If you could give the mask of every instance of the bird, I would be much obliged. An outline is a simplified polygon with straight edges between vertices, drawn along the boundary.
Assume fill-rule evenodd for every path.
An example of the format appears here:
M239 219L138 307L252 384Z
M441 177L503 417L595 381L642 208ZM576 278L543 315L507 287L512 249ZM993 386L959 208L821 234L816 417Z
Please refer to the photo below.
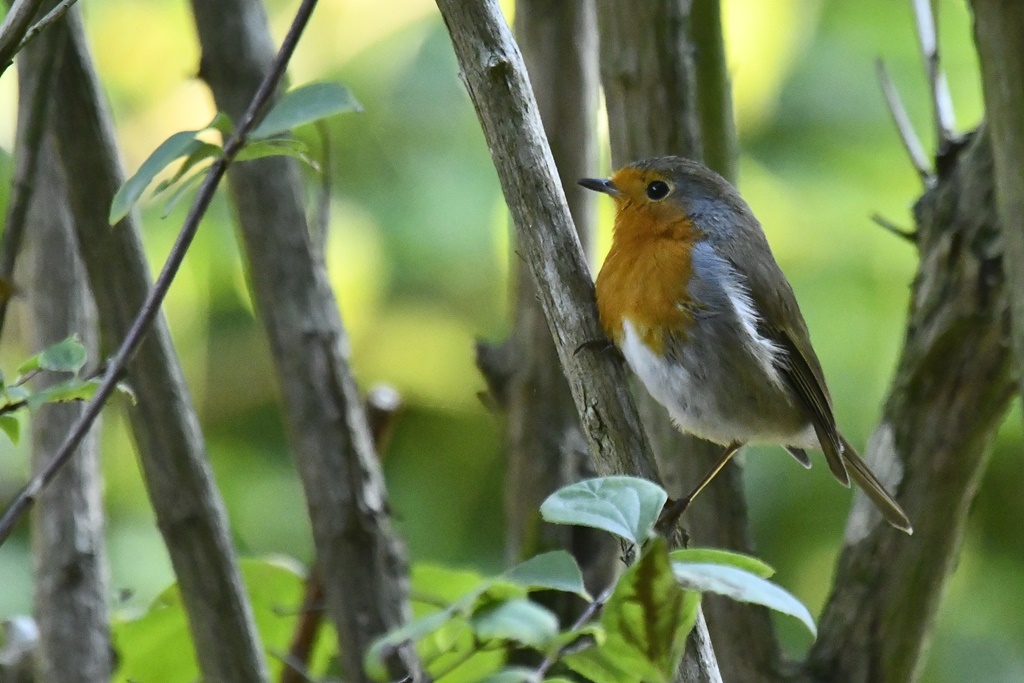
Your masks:
M744 444L769 444L784 446L804 467L811 467L807 449L822 449L832 475L849 488L851 476L891 525L911 535L913 529L908 517L837 427L832 401L794 292L774 257L760 222L734 186L701 163L674 155L638 160L619 169L609 179L585 178L578 181L585 188L609 195L616 205L612 244L595 282L596 301L602 330L653 398L664 407L679 430L724 446L722 457L688 496L666 503L659 525L674 522Z

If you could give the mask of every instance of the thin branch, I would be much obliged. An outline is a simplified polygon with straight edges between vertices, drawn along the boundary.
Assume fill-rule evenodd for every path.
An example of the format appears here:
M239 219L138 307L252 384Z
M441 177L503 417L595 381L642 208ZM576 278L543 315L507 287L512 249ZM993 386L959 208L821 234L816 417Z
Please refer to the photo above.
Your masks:
M877 213L871 215L871 220L884 229L898 237L911 243L916 243L917 239L917 232L904 229Z
M29 29L32 19L36 15L44 0L16 0L5 17L3 23L0 27L0 76L11 64L15 55L20 48L21 41Z
M929 161L920 139L913 127L899 94L890 77L883 61L878 58L876 65L878 79L901 140L910 160L922 181L926 187L931 187L935 181L935 176L930 167Z
M927 72L937 138L937 149L940 154L949 143L955 139L955 118L952 101L945 75L941 69L938 45L937 24L933 0L912 0L915 16L919 43Z
M111 361L95 395L86 405L82 415L46 467L29 481L0 518L0 546L9 537L19 519L33 504L44 487L53 479L72 456L121 379L129 362L141 343L157 315L218 185L226 170L264 114L281 79L300 36L318 0L304 0L283 42L270 72L264 80L240 125L224 146L223 156L212 165L209 173L201 185L196 198L163 268L127 335Z
M732 104L732 91L724 43L720 0L700 0L691 4L691 30L695 58L697 105L700 121L700 135L703 145L703 159L705 164L733 183L737 183L738 143Z

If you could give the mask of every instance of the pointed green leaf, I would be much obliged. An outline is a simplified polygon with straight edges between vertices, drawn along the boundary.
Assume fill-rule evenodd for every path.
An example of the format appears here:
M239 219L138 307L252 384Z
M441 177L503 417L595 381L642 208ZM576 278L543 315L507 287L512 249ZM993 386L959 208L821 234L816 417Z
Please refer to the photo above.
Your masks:
M272 140L257 140L246 144L236 156L235 161L242 162L274 156L288 156L296 159L306 164L315 171L319 171L319 166L316 161L309 156L307 145L300 140L274 139Z
M174 175L166 179L157 185L153 192L154 198L169 189L174 185L193 169L198 164L209 159L216 159L222 155L223 149L218 145L201 141L199 146L185 158Z
M74 377L31 394L28 399L28 406L30 410L34 411L44 404L66 402L77 400L88 400L96 394L100 384L99 380L84 380Z
M723 564L747 571L765 579L769 578L774 575L775 571L770 565L755 557L741 553L712 548L688 548L671 551L670 556L673 561L697 563Z
M161 218L166 218L171 212L178 202L190 191L199 185L205 178L211 169L209 165L198 170L192 175L180 184L167 201L161 214Z
M649 536L667 498L666 492L659 486L649 481L634 477L615 476L586 480L560 489L546 499L540 509L544 519L552 523L580 525L606 530L638 545L642 544Z
M249 139L257 139L270 137L336 114L353 111L361 111L362 107L355 99L347 87L340 84L323 82L307 84L294 89L282 96L252 133Z
M473 627L478 639L483 642L492 641L511 641L540 649L557 635L559 625L557 616L545 607L525 599L513 599L478 611L472 618Z
M234 125L230 117L226 114L222 112L218 112L207 127L207 129L213 129L219 131L222 135L225 140L230 136L234 129Z
M0 415L0 431L4 432L13 444L17 445L20 438L20 422L14 415L8 414Z
M530 589L546 589L574 593L589 601L592 599L585 587L581 570L572 555L562 549L538 555L509 569L505 574L507 578Z
M673 567L677 580L685 589L703 592L711 592L727 596L739 601L762 605L797 618L806 625L812 634L816 635L816 628L809 610L795 597L777 585L749 572L727 565L702 563L674 562Z
M159 173L177 158L189 155L205 143L196 139L197 135L205 129L177 132L166 140L145 160L136 173L119 188L112 201L108 220L112 226L125 217L155 177Z

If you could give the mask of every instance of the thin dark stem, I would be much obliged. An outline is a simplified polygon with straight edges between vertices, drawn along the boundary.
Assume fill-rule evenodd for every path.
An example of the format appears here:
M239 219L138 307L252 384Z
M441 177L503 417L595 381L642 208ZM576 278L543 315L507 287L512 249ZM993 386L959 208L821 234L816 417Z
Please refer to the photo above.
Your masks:
M42 4L42 0L17 0L13 2L8 1L10 9L0 27L0 76L10 66L20 46L22 40L31 25L31 21Z
M603 608L607 601L611 596L616 585L613 582L601 595L588 605L573 624L570 630L575 630L580 628L596 615L599 610ZM567 648L571 647L571 643L546 657L536 671L536 680L543 680L548 670L553 666L557 659Z
M32 25L27 31L16 48L15 53L19 52L23 49L45 29L63 17L78 0L63 0L58 5Z
M150 328L173 281L218 185L226 170L266 111L286 69L288 63L318 0L303 0L270 70L251 102L241 124L224 146L223 156L212 165L208 175L200 187L196 198L163 268L127 335L111 361L96 394L85 407L82 415L46 468L31 479L0 518L0 545L8 538L18 520L32 505L42 489L52 480L71 457L112 393L129 362Z

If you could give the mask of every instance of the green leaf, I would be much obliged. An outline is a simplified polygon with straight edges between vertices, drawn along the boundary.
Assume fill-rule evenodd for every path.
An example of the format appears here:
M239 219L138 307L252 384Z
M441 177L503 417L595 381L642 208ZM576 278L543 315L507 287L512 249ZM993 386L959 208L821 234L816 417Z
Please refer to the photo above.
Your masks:
M412 568L411 577L411 592L414 609L418 608L419 603L435 606L446 606L451 605L470 592L484 584L484 577L474 570L454 569L430 563L415 563Z
M31 411L35 411L44 404L66 402L77 400L86 400L93 397L99 388L100 382L96 380L84 380L74 377L67 380L38 391L28 396L28 406Z
M20 438L20 430L21 426L18 418L10 414L0 415L0 431L4 432L13 444L17 445Z
M46 370L60 372L76 372L84 366L87 357L86 350L76 335L72 335L24 361L17 369L20 377L37 370Z
M362 107L347 88L339 83L309 83L294 89L282 96L252 133L250 139L267 138L336 114L353 111L361 111Z
M606 530L638 545L642 544L649 536L667 498L666 492L659 486L646 480L633 477L615 476L586 480L560 489L547 498L540 508L543 518L551 523L580 525Z
M712 548L688 548L671 551L670 557L673 561L699 563L721 564L735 567L749 572L765 579L769 578L775 574L774 568L757 558L746 554Z
M540 649L557 635L559 627L558 618L554 613L542 606L525 599L512 599L479 611L473 616L472 623L478 639L483 642L496 640L512 641Z
M816 628L809 610L795 597L777 585L766 580L755 574L728 565L702 563L674 562L672 566L677 579L685 589L703 592L711 592L727 596L739 601L762 605L797 618L805 624L816 637Z
M639 560L622 575L604 609L601 620L606 636L602 645L565 656L564 660L567 665L595 681L615 683L627 681L653 683L666 683L673 680L684 652L686 636L692 628L699 604L699 595L687 593L680 588L673 573L665 539L656 536L647 546Z
M166 179L157 185L153 192L154 198L169 189L181 179L198 164L208 159L216 159L222 155L223 149L218 145L200 141L200 145L191 153L187 156L173 176Z
M420 618L415 619L378 639L373 643L365 655L364 666L368 675L376 680L387 680L388 674L385 661L395 649L406 643L414 643L438 630L453 616L449 610L442 610Z
M308 145L299 140L281 139L273 139L271 140L258 140L247 143L235 157L235 161L242 162L274 156L288 156L296 159L308 165L315 171L319 171L319 164L308 155Z
M489 676L481 681L481 683L530 683L536 680L535 671L525 667L507 667Z
M192 190L201 183L209 172L211 167L207 166L198 170L186 180L181 183L167 201L161 214L162 219L168 216L179 201L183 198L185 194Z
M218 112L207 127L207 129L212 129L216 130L222 134L223 138L228 138L234 130L234 125L231 119L226 113Z
M592 599L585 587L582 574L576 560L567 551L558 550L538 555L513 567L505 572L505 577L530 589L546 589L574 593L589 601Z
M119 188L112 201L109 216L110 225L115 224L126 216L155 177L159 173L177 158L191 154L205 144L195 137L205 129L178 132L168 138L143 162L138 171Z

